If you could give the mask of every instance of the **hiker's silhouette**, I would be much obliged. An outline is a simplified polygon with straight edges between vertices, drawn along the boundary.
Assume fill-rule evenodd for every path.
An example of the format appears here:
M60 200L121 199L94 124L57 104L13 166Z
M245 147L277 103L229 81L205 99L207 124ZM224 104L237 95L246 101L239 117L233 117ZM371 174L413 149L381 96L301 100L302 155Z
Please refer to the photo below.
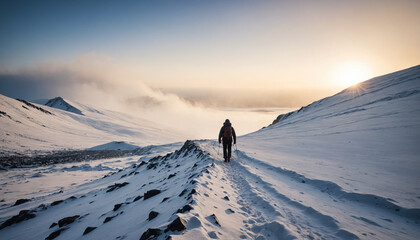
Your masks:
M231 155L232 141L233 139L233 144L236 144L236 135L235 131L230 122L229 119L226 119L219 133L219 137L218 138L219 144L223 142L223 156L225 160L225 162L230 162Z

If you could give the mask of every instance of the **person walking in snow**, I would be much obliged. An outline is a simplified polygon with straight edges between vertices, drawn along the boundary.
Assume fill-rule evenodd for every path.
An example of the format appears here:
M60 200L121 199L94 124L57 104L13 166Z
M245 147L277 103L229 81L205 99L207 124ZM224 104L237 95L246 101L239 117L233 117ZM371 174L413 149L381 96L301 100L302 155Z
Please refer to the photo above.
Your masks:
M223 156L225 160L225 162L230 162L231 155L232 141L232 136L233 138L233 144L236 144L236 134L234 129L231 124L229 119L226 119L221 129L220 130L218 140L220 145L223 139Z

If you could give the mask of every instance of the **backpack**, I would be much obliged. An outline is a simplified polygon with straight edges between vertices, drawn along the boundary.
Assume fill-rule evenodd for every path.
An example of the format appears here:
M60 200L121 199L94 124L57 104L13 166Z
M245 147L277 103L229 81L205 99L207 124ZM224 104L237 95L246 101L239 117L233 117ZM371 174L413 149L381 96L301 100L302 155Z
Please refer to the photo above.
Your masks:
M224 132L223 137L227 138L232 137L232 127L230 126L225 126L224 128Z

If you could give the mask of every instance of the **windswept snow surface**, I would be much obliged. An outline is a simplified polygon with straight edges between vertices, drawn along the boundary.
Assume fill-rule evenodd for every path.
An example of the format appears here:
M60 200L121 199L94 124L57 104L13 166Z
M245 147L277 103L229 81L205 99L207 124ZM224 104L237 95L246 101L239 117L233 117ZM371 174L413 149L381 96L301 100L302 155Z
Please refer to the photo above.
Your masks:
M4 96L0 94L0 137L1 141L0 150L0 156L5 155L22 154L31 154L38 150L45 151L69 149L83 149L117 140L129 142L135 145L143 146L153 144L162 144L186 140L184 135L172 129L147 120L138 118L125 114L107 110L99 109L84 105L71 102L72 106L78 109L83 115L63 110L24 101L20 101Z

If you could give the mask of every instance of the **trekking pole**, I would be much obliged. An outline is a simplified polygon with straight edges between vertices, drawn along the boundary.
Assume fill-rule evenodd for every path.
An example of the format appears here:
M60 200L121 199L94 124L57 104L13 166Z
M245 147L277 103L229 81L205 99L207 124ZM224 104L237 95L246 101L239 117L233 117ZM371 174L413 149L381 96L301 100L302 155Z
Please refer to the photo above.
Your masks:
M218 157L220 154L219 155L220 152L220 142L219 145L217 153Z
M237 161L239 161L238 151L237 144L234 144L236 149Z

